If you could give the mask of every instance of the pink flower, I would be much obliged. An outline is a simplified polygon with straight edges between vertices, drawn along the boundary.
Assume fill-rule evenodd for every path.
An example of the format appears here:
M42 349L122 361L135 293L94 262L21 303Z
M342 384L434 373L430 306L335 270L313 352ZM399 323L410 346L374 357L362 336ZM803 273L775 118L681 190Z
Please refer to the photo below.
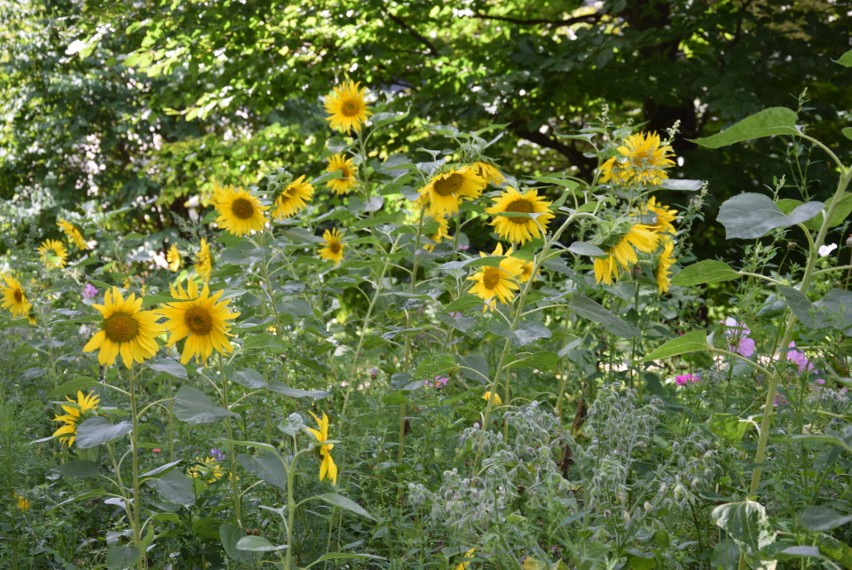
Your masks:
M700 376L695 374L691 374L680 375L676 375L675 380L676 384L680 386L686 385L688 383L694 384L700 381Z
M424 385L433 387L437 389L442 388L446 386L450 378L443 376L437 375L431 380L424 380Z
M723 324L726 326L725 334L729 341L735 341L737 346L731 345L728 349L734 350L739 354L747 358L752 356L755 352L755 343L753 339L747 338L751 331L745 324L741 323L730 317L727 317Z
M795 349L795 342L791 341L789 344L786 358L797 366L799 373L811 372L814 368L813 364L809 361L804 353Z
M92 299L96 297L98 292L97 288L92 285L91 283L87 283L84 288L82 295L84 299Z

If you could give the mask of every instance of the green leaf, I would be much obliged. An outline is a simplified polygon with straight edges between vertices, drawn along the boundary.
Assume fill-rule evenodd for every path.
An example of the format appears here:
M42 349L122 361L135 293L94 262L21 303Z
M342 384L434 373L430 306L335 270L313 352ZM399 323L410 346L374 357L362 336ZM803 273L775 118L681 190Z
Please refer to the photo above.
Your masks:
M182 462L180 460L176 460L163 465L138 476L141 479L153 477L167 471Z
M189 386L183 386L174 397L174 406L173 410L176 417L182 421L192 424L198 424L213 423L226 416L239 417L238 414L229 411L214 404L211 398L197 389Z
M91 461L83 460L73 460L53 468L64 476L74 478L85 478L96 477L99 475L97 464Z
M99 497L108 494L105 489L99 488L81 494L71 498L65 500L55 505L48 510L51 511L55 509L64 505L72 503L77 501L81 501Z
M649 361L668 358L684 354L706 351L710 347L707 341L705 332L698 330L686 334L673 339L658 347L645 357L642 361Z
M748 428L752 425L751 422L742 420L737 416L725 413L714 413L708 423L708 427L712 433L727 443L732 445L740 442L744 436Z
M86 391L101 385L96 379L90 377L80 376L61 385L48 393L48 398L55 398L69 394L76 394L77 391Z
M707 148L715 149L748 140L778 135L797 135L796 122L798 118L795 112L785 107L772 107L761 111L738 122L727 129L717 134L692 141L701 146Z
M176 360L171 358L160 358L146 362L147 367L155 371L165 373L173 377L183 380L189 380L185 366Z
M192 480L181 472L177 471L170 471L161 477L156 479L148 479L147 484L156 490L161 499L187 507L192 506L195 502L195 495Z
M445 354L439 355L426 355L418 364L414 374L414 379L430 379L439 374L448 372L456 368L457 364L453 356Z
M592 257L601 257L605 255L605 252L597 246L587 242L575 241L568 247L568 251L580 255Z
M799 321L807 327L814 329L819 329L828 325L831 321L831 316L827 310L821 309L807 299L807 297L798 290L792 287L780 285L776 287L785 300L790 309Z
M112 545L108 547L106 557L106 562L108 570L121 570L134 567L137 563L140 557L140 551L134 544L127 544L125 545Z
M234 524L228 523L222 523L219 528L219 536L223 547L228 557L238 562L249 563L253 561L255 556L248 552L237 549L237 544L240 539L247 536L244 530Z
M852 48L843 54L836 62L837 63L845 67L852 67Z
M768 520L764 507L759 503L752 501L744 501L720 505L711 512L711 517L718 526L726 531L730 537L736 542L740 549L753 556L766 546L774 542L775 537Z
M453 312L462 312L469 311L472 309L482 309L484 302L480 297L470 294L464 294L450 303L444 306L444 311L448 313Z
M267 383L260 373L252 369L247 369L234 372L229 378L233 382L247 388L256 389L267 387Z
M740 238L749 239L754 239L762 237L774 229L788 227L803 223L817 215L823 210L824 206L821 202L808 202L795 208L789 215L785 215L769 197L762 194L752 193L744 193L725 201L720 208L717 220L726 228L726 239Z
M852 193L848 192L844 192L834 209L828 224L829 228L839 226L847 220L852 212ZM804 223L805 227L814 232L818 232L822 224L823 220L823 216L817 216ZM834 202L835 197L833 196L825 202L825 212L829 210ZM852 137L852 128L850 128L850 137Z
M259 536L249 535L238 540L235 546L237 550L252 552L269 552L280 551L289 547L286 545L274 545L265 538Z
M265 450L264 452L256 456L241 454L237 457L238 462L247 470L265 482L286 491L287 477L283 462L277 454Z
M517 342L513 344L519 347L524 346L540 339L551 338L552 334L550 330L542 323L535 321L529 321L527 322L522 322L514 332Z
M555 353L547 351L542 351L527 355L520 359L506 366L505 369L507 370L518 367L526 367L544 371L551 371L557 368L559 360L559 356Z
M612 334L624 338L638 337L641 333L633 326L612 313L591 298L577 294L568 305L577 315L601 324Z
M816 435L817 434L798 434L791 436L791 440L796 441L800 441L806 443L826 443L839 446L846 449L848 452L852 452L852 424L846 424L843 428L841 432Z
M329 392L320 390L304 390L290 387L280 383L273 382L267 386L268 390L298 399L304 398L321 399L329 396Z
M362 559L385 560L387 559L375 555L352 553L346 553L339 552L335 553L327 553L321 556L317 561L339 560L350 559Z
M713 260L703 260L688 266L678 273L672 280L672 284L685 287L690 286L723 282L733 280L740 277L739 273L723 261Z
M844 136L848 139L852 140L852 127L846 127L841 130L841 131Z
M318 495L316 498L332 505L339 507L370 519L375 520L368 512L355 502L338 494L332 493L324 493L326 494Z
M283 341L280 337L267 333L251 335L245 339L243 344L244 350L265 350L269 349L274 350L281 350L285 347Z
M455 270L469 267L473 268L483 266L488 266L495 267L499 266L500 262L503 258L499 256L486 256L484 257L473 257L469 259L460 261L455 261L444 263L438 266L439 270L444 271Z
M78 426L75 444L82 449L91 448L116 439L128 434L132 429L132 422L124 421L117 424L113 424L103 417L95 416L87 419Z
M847 524L852 522L852 515L844 515L830 508L822 506L810 506L805 508L798 518L799 523L806 529L810 531L827 531Z
M662 189L681 191L699 191L705 183L701 180L679 179L665 179L661 185Z

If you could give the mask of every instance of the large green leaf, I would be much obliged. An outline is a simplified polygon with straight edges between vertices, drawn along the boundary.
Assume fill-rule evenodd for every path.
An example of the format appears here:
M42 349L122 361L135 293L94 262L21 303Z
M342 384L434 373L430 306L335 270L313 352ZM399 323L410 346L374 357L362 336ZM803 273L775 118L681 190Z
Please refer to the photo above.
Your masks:
M821 202L808 202L799 206L786 216L768 196L756 193L743 193L724 202L720 208L717 220L726 228L726 239L740 238L749 239L760 238L774 229L788 227L805 222L820 213L824 206Z
M673 339L658 347L642 360L647 361L669 358L683 354L706 351L709 347L705 332L698 330L686 334Z
M127 434L132 430L132 424L128 421L123 421L117 424L113 424L104 417L94 416L86 420L79 425L77 429L76 442L77 447L83 449L95 447L104 443L114 440Z
M690 286L723 282L733 280L740 277L739 273L723 261L715 260L704 260L688 266L678 273L672 280L672 284L680 286Z
M744 119L725 130L709 137L700 138L692 141L703 147L715 149L748 140L778 135L797 135L796 122L798 118L795 112L785 107L772 107L761 111Z
M725 530L728 534L746 554L753 556L766 546L774 542L775 537L768 520L764 507L758 502L748 501L737 502L720 505L711 512L711 517L717 526Z
M259 536L249 535L238 540L235 546L237 550L252 552L270 552L283 550L289 547L286 545L275 545L265 538Z
M712 433L727 443L732 445L740 442L744 436L747 430L752 424L750 421L745 421L734 415L726 413L714 413L708 423L708 427Z
M83 460L73 460L56 467L55 470L64 476L74 478L84 478L97 477L99 473L97 464L91 461Z
M318 495L316 498L325 502L352 512L370 519L375 520L366 510L355 502L338 494L332 493L324 493L326 494Z
M847 524L852 522L852 515L840 513L830 508L822 506L809 506L799 515L798 520L804 528L810 531L827 531Z
M191 479L179 471L170 471L161 477L148 480L147 484L156 490L161 499L187 507L192 506L195 502L195 495Z
M237 549L237 544L243 537L247 536L243 529L231 523L223 523L219 528L219 535L223 548L228 556L232 559L238 562L251 563L256 556L247 551L242 551Z
M184 380L189 380L185 366L176 360L171 358L160 358L146 362L147 367L158 372L162 372L179 379Z
M602 324L607 331L616 336L626 338L638 337L640 333L636 327L620 318L609 311L601 305L592 299L583 295L576 294L568 306L578 315L595 322Z
M276 382L272 382L267 387L268 390L298 399L304 398L321 399L329 396L329 392L321 390L306 390L294 388Z
M48 394L48 398L55 398L69 394L74 394L78 391L85 391L100 385L100 384L96 379L89 377L81 376L64 383L58 387L52 390Z
M174 409L175 416L182 421L192 424L198 424L211 423L219 420L227 416L238 417L238 414L229 411L216 405L209 396L195 388L188 386L182 386L174 398Z
M843 54L837 61L838 64L842 65L847 68L852 67L852 48Z
M237 460L245 469L267 483L286 491L287 479L287 474L285 470L284 464L281 459L277 454L269 451L265 451L255 456L243 454L238 455Z
M123 570L127 568L131 568L135 566L140 557L140 551L134 544L126 544L124 545L111 545L107 548L106 559L107 568L110 570Z

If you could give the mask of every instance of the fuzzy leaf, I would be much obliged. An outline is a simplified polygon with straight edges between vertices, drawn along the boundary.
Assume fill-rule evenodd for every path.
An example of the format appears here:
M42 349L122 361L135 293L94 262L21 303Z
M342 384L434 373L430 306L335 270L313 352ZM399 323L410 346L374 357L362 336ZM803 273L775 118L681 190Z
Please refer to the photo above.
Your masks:
M640 334L636 327L625 321L612 313L591 298L577 294L572 300L569 306L576 314L580 316L603 325L612 334L624 338L636 337Z
M325 502L352 512L370 519L375 520L366 510L355 502L338 494L332 493L326 493L315 497Z
M103 417L95 416L87 419L78 426L75 444L82 449L91 448L116 439L128 434L132 429L132 422L124 421L117 424L113 424Z
M704 260L688 266L678 273L672 280L672 284L680 286L692 286L702 284L706 284L717 283L736 279L740 276L736 271L723 261L713 260Z
M174 398L174 413L179 420L192 424L197 424L212 423L226 416L239 417L238 414L229 411L216 405L209 396L195 388L187 386L182 386Z
M819 506L809 506L799 515L798 519L804 528L810 531L827 531L847 524L852 521L852 515L844 515L830 508Z
M673 339L658 347L645 357L643 361L649 361L668 358L684 354L704 351L709 348L705 332L698 330L686 334Z
M820 213L824 206L822 202L807 202L797 207L786 216L768 196L756 193L743 193L724 202L720 208L717 220L726 228L726 239L740 238L749 239L754 239L762 237L774 229L793 226L807 221Z
M772 107L761 111L742 120L723 131L709 137L700 138L692 141L703 147L715 149L748 140L778 135L795 135L799 133L796 127L797 116L795 112L785 107Z
M179 471L171 471L159 478L147 480L147 484L156 490L161 499L187 507L192 506L195 502L195 495L191 479Z

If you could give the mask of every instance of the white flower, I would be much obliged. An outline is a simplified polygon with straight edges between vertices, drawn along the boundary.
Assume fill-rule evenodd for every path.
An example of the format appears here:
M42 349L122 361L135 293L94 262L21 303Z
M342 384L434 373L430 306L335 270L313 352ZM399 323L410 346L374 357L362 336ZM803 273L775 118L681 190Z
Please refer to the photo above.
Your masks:
M820 257L826 257L839 246L835 243L831 244L823 245L818 248L818 253Z

